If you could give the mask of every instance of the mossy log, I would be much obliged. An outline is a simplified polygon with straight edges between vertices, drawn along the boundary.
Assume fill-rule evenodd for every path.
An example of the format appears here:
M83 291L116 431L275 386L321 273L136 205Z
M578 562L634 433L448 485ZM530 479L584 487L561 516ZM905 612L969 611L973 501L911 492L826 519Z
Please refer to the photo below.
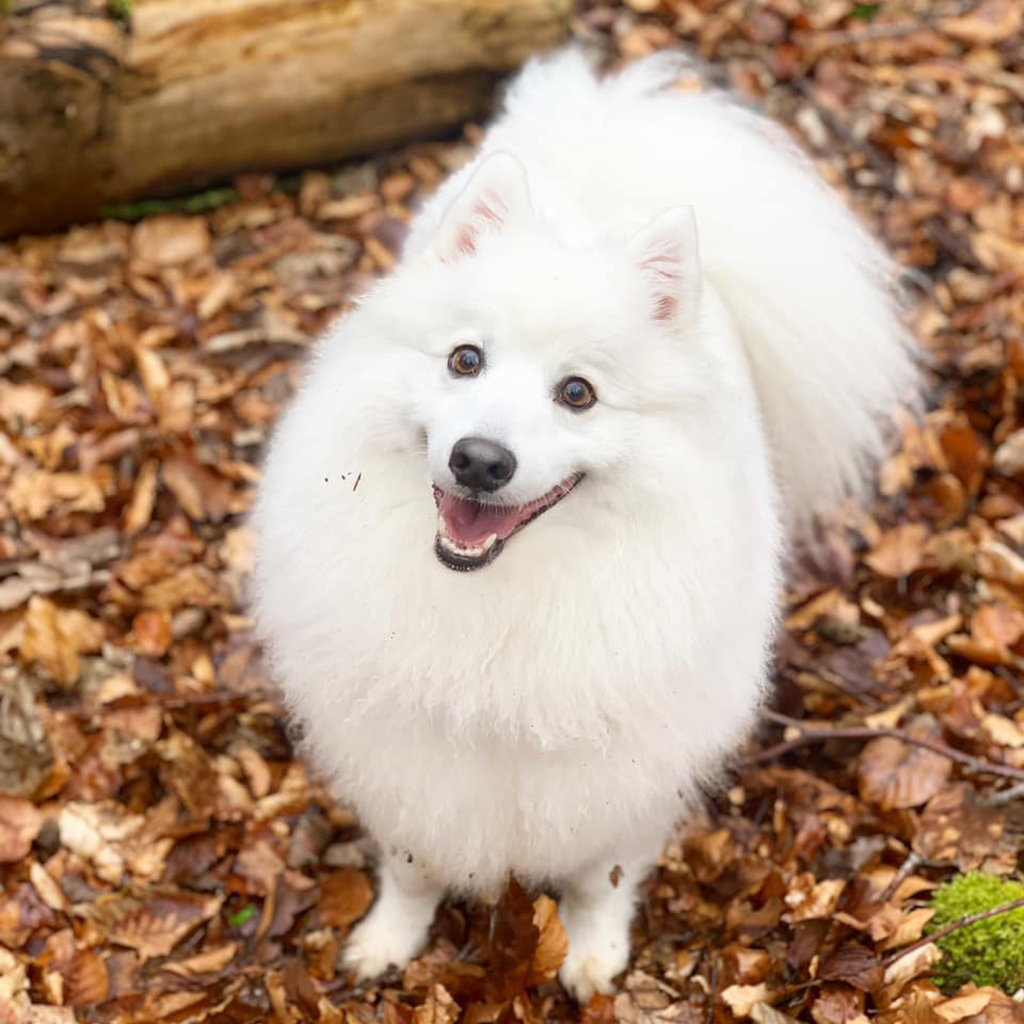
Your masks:
M496 79L538 50L556 45L566 33L572 0L134 0L17 0L0 19L0 236L52 228L96 215L104 203L201 185L245 170L284 169L329 162L432 133L487 112Z

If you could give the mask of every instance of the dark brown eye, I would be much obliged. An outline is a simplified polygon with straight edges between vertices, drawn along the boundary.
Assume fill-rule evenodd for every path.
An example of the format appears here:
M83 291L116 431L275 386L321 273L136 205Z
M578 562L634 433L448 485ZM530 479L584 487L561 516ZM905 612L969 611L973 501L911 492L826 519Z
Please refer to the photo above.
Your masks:
M562 403L577 411L581 411L589 408L596 403L596 395L591 384L581 377L569 377L561 383L558 394L558 400Z
M449 368L452 373L459 376L476 376L480 371L483 364L483 354L477 347L470 345L462 345L453 350L448 361Z

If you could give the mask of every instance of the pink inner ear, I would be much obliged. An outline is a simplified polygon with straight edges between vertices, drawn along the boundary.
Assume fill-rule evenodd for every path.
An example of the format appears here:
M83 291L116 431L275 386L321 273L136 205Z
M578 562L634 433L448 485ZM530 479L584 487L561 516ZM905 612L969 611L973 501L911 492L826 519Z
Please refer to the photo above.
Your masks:
M457 235L456 244L456 248L460 253L468 255L475 252L477 232L471 225L467 224L462 227Z
M474 207L473 212L474 216L479 217L496 227L503 224L509 212L509 207L503 198L493 190L487 189Z
M480 228L484 223L495 228L503 225L509 212L508 204L494 190L488 189L473 206L469 216L458 232L456 243L458 251L464 254L472 254L476 249L476 243Z
M667 321L675 315L678 307L678 290L682 277L680 265L678 261L662 252L655 252L640 262L641 269L646 273L651 284L655 300L654 318L660 321Z

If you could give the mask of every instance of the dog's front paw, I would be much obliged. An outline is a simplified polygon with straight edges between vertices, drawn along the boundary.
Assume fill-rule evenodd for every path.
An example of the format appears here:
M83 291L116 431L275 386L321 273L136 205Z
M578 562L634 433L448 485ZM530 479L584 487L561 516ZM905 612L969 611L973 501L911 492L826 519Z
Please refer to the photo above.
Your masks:
M618 956L613 959L590 951L583 951L579 956L574 956L571 947L559 972L559 978L562 984L581 1006L585 1005L595 993L612 994L616 989L613 979L626 967L627 960L626 956Z
M559 978L562 984L581 1006L586 1004L595 993L610 994L616 990L614 978L627 967L629 955L628 935L620 922L611 919L602 923L592 919L585 921L574 920L575 915L568 913L563 921L569 940L568 952L559 972Z
M410 922L388 913L385 908L378 906L351 931L343 954L345 966L361 981L378 976L392 966L403 968L419 950L426 938L425 933L410 926Z

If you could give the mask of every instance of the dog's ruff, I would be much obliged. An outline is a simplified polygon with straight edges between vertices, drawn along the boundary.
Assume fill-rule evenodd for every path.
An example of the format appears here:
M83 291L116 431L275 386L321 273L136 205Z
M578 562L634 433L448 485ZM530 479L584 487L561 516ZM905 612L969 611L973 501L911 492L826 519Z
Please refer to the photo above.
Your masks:
M778 128L721 96L671 90L681 60L653 58L599 83L578 54L569 51L526 67L475 161L448 181L417 217L400 266L322 339L302 391L276 432L253 518L260 535L254 609L290 710L305 724L309 752L384 850L377 904L349 941L349 964L366 976L421 949L434 907L446 890L494 896L509 874L560 890L570 947L561 978L580 1000L609 989L627 962L635 891L697 787L744 738L764 690L766 656L772 644L785 534L801 531L812 506L856 492L885 444L880 421L914 385L914 368L890 298L888 260ZM448 464L456 440L489 439L515 455L515 475L486 499L461 491ZM461 509L454 527L472 572L453 572L435 553L445 497L502 504L505 511ZM593 386L597 401L585 411L567 407L557 389L575 374ZM448 362L459 345L484 353L460 362L459 377ZM501 555L484 558L490 533L502 539ZM548 506L555 487L578 479L571 492Z

